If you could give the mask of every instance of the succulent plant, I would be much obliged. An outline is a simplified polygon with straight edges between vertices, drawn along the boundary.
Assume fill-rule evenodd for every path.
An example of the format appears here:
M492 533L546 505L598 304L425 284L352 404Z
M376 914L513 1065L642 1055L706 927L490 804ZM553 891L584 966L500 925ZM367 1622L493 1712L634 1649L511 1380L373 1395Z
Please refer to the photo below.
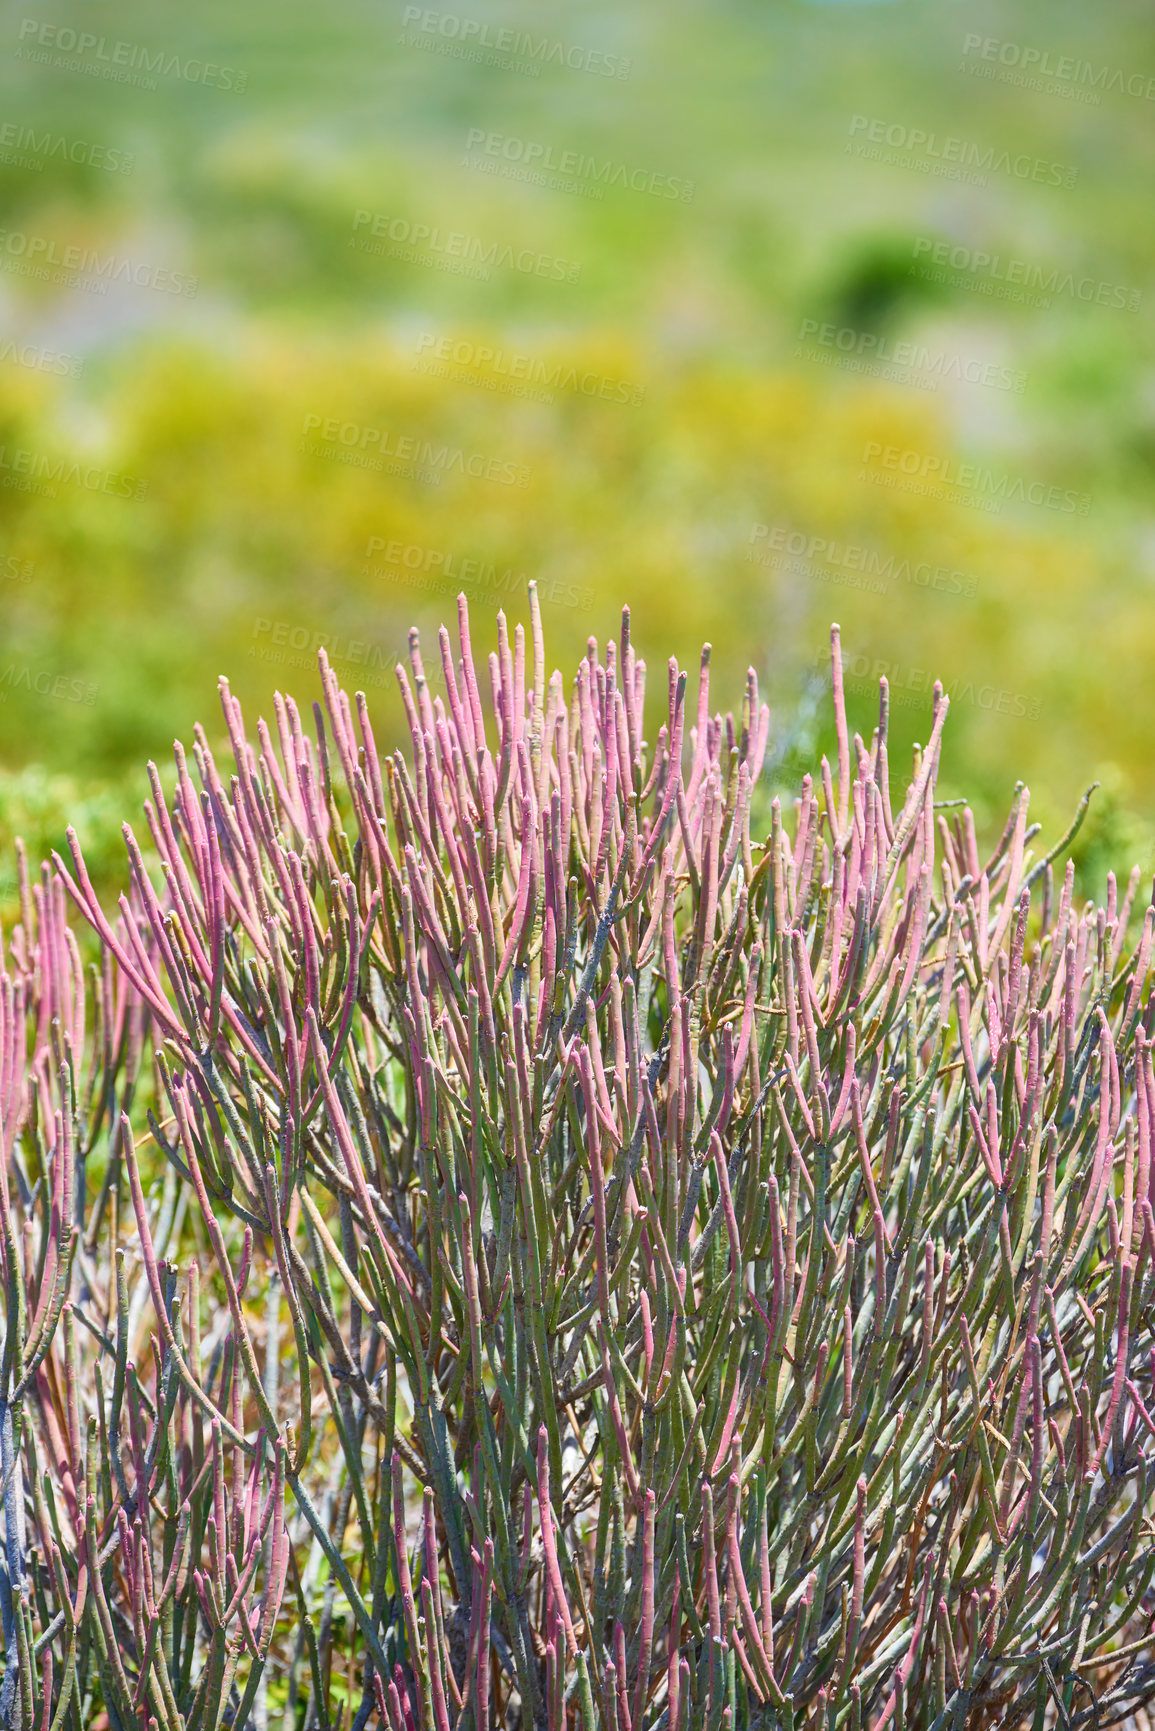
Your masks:
M415 631L401 679L410 749L380 754L364 697L343 693L324 655L311 730L288 697L252 740L225 681L226 770L200 727L169 800L153 765L144 844L126 824L127 884L115 915L99 905L77 839L28 885L0 977L0 1244L7 1297L0 1409L4 1666L0 1724L24 1727L388 1726L390 1731L689 1731L693 1728L1109 1726L1155 1696L1155 1394L1153 907L1129 947L1139 881L1080 911L1060 845L1034 860L1025 786L985 862L969 808L934 802L946 697L900 804L890 791L885 680L873 740L849 737L832 631L836 762L805 781L789 822L760 786L770 720L751 671L739 713L712 714L707 648L689 717L686 674L668 665L655 744L644 738L646 676L624 612L618 644L590 645L570 689L547 666L535 591L529 636L498 618L498 648L478 677L465 605L438 641L447 697L431 696Z

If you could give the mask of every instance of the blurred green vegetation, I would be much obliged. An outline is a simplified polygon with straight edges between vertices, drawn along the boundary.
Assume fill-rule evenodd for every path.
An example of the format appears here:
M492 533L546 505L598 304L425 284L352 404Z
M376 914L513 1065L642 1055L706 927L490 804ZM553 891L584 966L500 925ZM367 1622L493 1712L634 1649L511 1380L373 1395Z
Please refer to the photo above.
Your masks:
M693 667L702 641L713 643L714 707L735 705L752 664L775 709L774 776L786 791L830 735L815 681L833 617L842 623L854 724L869 738L878 669L892 680L896 772L928 729L932 679L953 690L943 796L965 794L996 831L1019 777L1048 836L1058 836L1089 782L1103 782L1078 848L1083 887L1153 859L1155 571L1151 100L1111 85L1155 79L1151 16L1131 0L1091 13L1066 1L837 3L503 7L463 0L434 12L343 0L329 8L72 2L0 17L0 334L0 858L20 832L37 855L73 820L114 882L122 816L138 823L149 756L163 762L198 719L216 739L222 672L254 718L278 687L312 700L316 642L326 643L345 682L366 689L387 740L399 726L391 666L416 621L429 663L463 575L479 652L493 646L495 605L523 618L528 577L543 595L551 664L571 669L589 634L616 635L626 601L660 702L668 653ZM1044 308L998 297L984 271L911 275L916 247L944 241L1140 295L1134 312L1058 292ZM609 183L599 199L478 170L511 167L492 137L625 170L693 190L674 199ZM874 447L984 470L1012 496L1086 499L1085 514L1011 498L997 511L903 487ZM578 65L458 58L464 21L562 47ZM1037 91L1008 80L1024 46L1090 68ZM903 164L855 154L873 124L935 134ZM1007 159L979 185L943 174L950 138ZM87 288L27 273L72 247L95 254ZM501 387L533 368L573 384L521 396ZM924 364L862 370L865 355L911 344ZM501 360L422 369L447 353L493 349ZM629 63L626 78L584 70L594 53ZM121 63L138 83L100 75Z

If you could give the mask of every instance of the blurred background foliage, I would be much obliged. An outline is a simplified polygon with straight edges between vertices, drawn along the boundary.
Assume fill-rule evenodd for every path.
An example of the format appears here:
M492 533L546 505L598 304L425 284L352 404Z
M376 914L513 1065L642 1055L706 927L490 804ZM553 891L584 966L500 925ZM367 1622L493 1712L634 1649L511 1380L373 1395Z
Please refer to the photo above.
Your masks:
M955 692L944 760L944 797L966 795L995 834L1020 777L1049 838L1060 834L1088 782L1103 783L1077 847L1084 890L1100 889L1107 869L1154 865L1155 292L1152 288L1155 37L1149 5L1117 0L1093 10L1063 1L630 0L624 7L453 0L455 10L338 0L329 5L24 0L0 12L0 907L11 907L13 834L37 856L75 820L107 885L118 876L120 818L139 820L148 757L164 762L197 719L217 738L219 673L255 713L278 688L312 700L316 643L325 642L348 686L365 688L386 738L400 726L391 666L416 621L429 664L463 573L479 650L492 647L496 604L521 617L529 577L543 594L550 661L569 672L590 634L616 637L628 601L658 710L668 653L693 667L702 641L713 643L715 708L740 704L743 670L753 664L776 716L771 773L785 793L829 740L819 672L831 618L842 622L854 723L870 738L878 670L891 675L896 769L927 731L933 678ZM982 270L913 275L916 248L943 241L1125 291L1135 310L1056 293L1045 306L1016 303ZM1085 511L902 490L873 447L978 467L1035 497L1086 499ZM600 198L482 170L512 166L489 136L611 166ZM914 344L923 364L867 370L853 364L862 345L877 354ZM871 122L934 140L865 157ZM993 160L966 180L933 171L970 146ZM536 365L564 383L521 395L499 387ZM528 33L545 57L484 47L503 29ZM80 284L61 267L72 247L94 255ZM1058 72L1022 84L1024 49ZM445 269L471 248L493 263Z

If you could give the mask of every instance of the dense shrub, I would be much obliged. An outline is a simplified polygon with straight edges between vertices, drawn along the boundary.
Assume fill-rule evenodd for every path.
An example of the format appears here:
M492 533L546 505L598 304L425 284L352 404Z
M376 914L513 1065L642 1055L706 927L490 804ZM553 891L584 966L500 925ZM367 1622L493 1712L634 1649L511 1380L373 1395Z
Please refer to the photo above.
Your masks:
M130 883L116 914L100 909L78 845L24 889L0 989L1 1194L7 1311L0 1412L5 1528L0 1597L6 1652L0 1723L203 1730L224 1724L676 1731L704 1727L1111 1725L1154 1694L1152 1573L1155 1004L1148 987L1155 911L1127 951L1137 869L1121 906L1074 908L1071 877L1032 857L1026 788L985 863L968 809L934 808L944 697L901 804L890 795L885 684L873 741L847 737L834 632L837 757L759 843L749 827L769 726L752 673L739 715L712 715L706 651L693 710L671 663L656 746L643 740L645 672L628 635L549 683L534 594L530 637L505 635L479 683L461 604L457 649L440 634L447 702L430 699L415 633L403 687L412 751L379 757L364 700L349 701L325 661L312 732L287 700L251 742L226 683L221 686L234 768L220 768L202 730L170 804L154 771L147 856L126 825ZM70 895L101 942L88 975L65 913Z

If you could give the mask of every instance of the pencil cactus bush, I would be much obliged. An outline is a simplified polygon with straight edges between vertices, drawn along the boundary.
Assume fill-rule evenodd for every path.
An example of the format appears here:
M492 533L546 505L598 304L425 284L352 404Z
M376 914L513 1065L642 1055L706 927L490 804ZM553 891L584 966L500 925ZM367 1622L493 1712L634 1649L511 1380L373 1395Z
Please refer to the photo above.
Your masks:
M343 693L323 653L311 728L289 698L252 734L222 681L228 764L199 729L169 799L154 767L141 838L126 824L126 888L115 911L98 902L76 837L22 892L0 979L0 1241L7 1311L0 1378L2 1725L26 1728L388 1727L388 1731L657 1731L1114 1724L1155 1696L1155 1226L1154 909L1137 906L1139 872L1102 907L1078 908L1061 846L1036 859L1025 786L985 861L968 808L934 802L947 698L901 799L891 790L885 681L870 743L846 729L837 629L831 646L837 754L756 832L769 719L751 672L739 712L712 712L707 649L692 693L673 662L660 683L656 742L645 740L646 670L629 635L586 654L569 689L547 666L534 593L530 619L476 669L465 607L438 643L446 697L432 695L415 632L402 682L409 750L380 752L364 698Z

